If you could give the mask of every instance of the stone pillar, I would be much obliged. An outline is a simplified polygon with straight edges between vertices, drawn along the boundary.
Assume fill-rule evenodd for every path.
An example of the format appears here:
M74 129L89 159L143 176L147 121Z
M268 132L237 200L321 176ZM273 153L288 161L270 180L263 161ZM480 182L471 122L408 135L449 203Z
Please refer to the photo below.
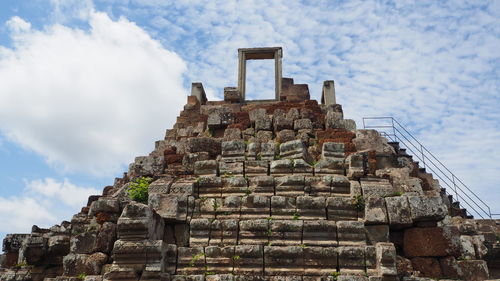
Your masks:
M322 104L329 105L336 104L335 86L333 80L328 80L323 82L323 86L322 93L321 102Z
M191 92L191 96L196 96L198 100L202 105L206 104L207 100L207 99L203 86L201 82L193 82L192 85Z

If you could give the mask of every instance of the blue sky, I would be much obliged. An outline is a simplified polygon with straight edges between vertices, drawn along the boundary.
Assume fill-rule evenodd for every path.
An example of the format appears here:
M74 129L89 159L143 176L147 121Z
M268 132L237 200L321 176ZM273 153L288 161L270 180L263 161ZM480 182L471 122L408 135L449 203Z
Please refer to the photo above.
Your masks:
M237 68L237 47L283 46L283 76L295 78L296 83L308 83L312 96L318 100L323 80L336 80L337 102L343 105L345 116L356 120L359 128L363 116L394 116L414 132L421 141L492 207L493 212L500 213L500 192L497 179L500 169L500 8L499 1L309 1L251 1L69 0L40 0L30 1L2 0L0 7L0 234L29 231L32 224L48 226L67 220L85 204L87 195L99 192L124 171L135 156L148 154L153 148L154 141L163 138L165 129L170 128L186 100L191 82L202 81L211 99L220 99L224 86L236 86ZM264 61L249 64L249 88L254 99L272 96L272 65Z

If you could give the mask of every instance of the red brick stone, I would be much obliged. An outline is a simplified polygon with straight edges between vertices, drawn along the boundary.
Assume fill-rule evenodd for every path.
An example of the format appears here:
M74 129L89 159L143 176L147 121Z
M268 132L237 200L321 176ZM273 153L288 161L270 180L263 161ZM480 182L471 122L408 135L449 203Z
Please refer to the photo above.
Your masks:
M448 255L448 250L451 246L448 240L444 235L442 228L438 227L432 227L428 228L414 228L406 229L404 235L404 250L405 256L412 257L435 257L444 256Z
M442 273L441 268L439 262L436 258L428 258L416 257L411 259L412 263L413 269L421 272L422 276L426 277L435 278L440 278L442 277Z
M178 163L182 163L182 160L184 156L184 154L173 154L171 155L166 155L165 158L168 166L168 164Z

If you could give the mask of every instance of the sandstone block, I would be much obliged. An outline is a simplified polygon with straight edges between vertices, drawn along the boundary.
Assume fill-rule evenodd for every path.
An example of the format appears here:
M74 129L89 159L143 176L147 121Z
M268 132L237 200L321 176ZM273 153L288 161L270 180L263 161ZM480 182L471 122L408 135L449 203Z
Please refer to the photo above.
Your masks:
M261 160L274 160L276 152L276 145L274 142L266 141L267 142L262 142L260 146L260 151L259 155Z
M293 172L293 161L291 161L287 159L282 159L280 160L275 160L270 162L270 173L273 175L281 175L292 174Z
M164 224L163 220L159 215L146 205L141 203L131 202L124 209L117 223L117 235L118 239L151 239L155 240L162 239Z
M392 227L404 227L411 226L412 222L410 209L407 197L403 196L398 196L394 197L389 197L385 198L386 205L389 222Z
M336 271L337 265L337 251L335 247L303 247L304 263L304 274L314 276L329 276L331 273Z
M340 221L341 220L358 220L358 211L356 206L353 202L353 198L347 197L328 197L326 201L327 212L328 220Z
M143 176L151 176L162 173L166 166L166 162L164 156L141 156L135 158L134 163L129 164L129 174L131 178Z
M118 200L114 199L101 197L96 201L92 202L90 206L89 213L90 216L96 216L99 212L110 213L115 214L120 212L119 204Z
M196 186L195 182L186 180L178 180L173 183L170 187L170 189L169 193L173 195L193 195L199 191L196 190Z
M194 169L194 174L198 176L216 176L217 172L218 164L216 160L206 160L202 161L199 161L195 162Z
M245 160L245 156L246 146L245 142L242 140L233 140L231 141L223 141L221 146L222 152L222 158L228 160L233 160L240 161Z
M296 246L264 246L264 258L265 274L268 275L304 275L304 261L303 248Z
M396 276L398 272L396 266L396 250L394 244L390 243L377 243L375 247L376 249L376 263L378 272L380 276Z
M205 258L205 253L203 247L193 247L189 248L185 247L178 247L177 267L176 274L190 275L203 274L205 273L205 265L206 267Z
M306 129L311 129L313 128L311 120L307 118L303 118L305 119L299 119L294 121L294 130L299 131L297 130Z
M448 255L450 247L449 240L445 236L442 228L438 227L428 227L426 228L410 228L405 230L404 235L404 248L405 256L412 257L435 257L444 256Z
M271 220L269 223L269 243L274 246L293 246L300 245L302 241L302 235L303 221L299 220Z
M286 142L295 140L295 132L292 130L282 130L276 133L276 141L280 143L284 143Z
M303 224L303 241L302 243L306 246L328 246L333 247L338 245L337 240L337 227L335 221L316 220L310 221L305 220Z
M266 196L270 196L274 195L274 191L275 185L274 177L270 176L264 176L259 176L251 177L249 180L249 188L252 194Z
M361 180L361 187L363 192L363 196L366 198L371 197L385 197L393 195L395 191L389 180L383 179L368 178L364 178L362 179Z
M149 195L148 202L149 207L156 211L156 213L162 217L165 221L170 222L185 222L187 218L188 210L188 196L184 194L156 194L154 193Z
M323 142L322 153L322 157L325 158L329 157L332 158L344 158L344 153L345 149L344 147L344 143L326 142L324 144Z
M326 198L324 197L302 196L298 196L296 203L297 208L297 212L301 219L306 220L323 220L327 219L326 212Z
M55 235L48 238L48 254L52 256L63 256L68 254L70 250L70 237L67 235Z
M243 199L242 196L233 195L225 197L222 201L222 205L217 209L217 218L220 219L239 219L240 217L240 210L243 203Z
M257 245L264 245L268 244L269 240L270 230L269 221L266 219L256 219L252 220L243 220L239 222L240 231L239 232L239 238L240 244Z
M365 202L365 223L368 224L388 224L387 211L384 198L376 197L368 197L366 201Z
M234 246L221 247L215 246L209 246L205 248L205 259L207 268L205 269L209 272L215 272L225 274L233 272L233 266Z
M220 163L219 161L219 172L222 177L231 177L244 174L244 164L242 161L234 162L225 162L221 161Z
M242 196L247 195L248 191L248 183L245 177L239 176L233 176L231 177L226 177L222 178L222 197L231 196Z
M192 247L207 246L209 243L211 224L210 220L205 218L198 218L196 219L192 219L190 222L190 234L189 245Z
M338 254L338 263L341 273L354 274L363 274L365 271L365 246L341 246L337 248Z
M157 193L161 193L165 194L169 193L169 189L171 184L173 183L173 179L170 177L164 177L166 178L161 178L151 183L148 188L148 194Z
M366 225L365 228L368 242L373 245L379 242L389 242L389 226L387 225Z
M240 215L242 219L250 219L268 217L270 213L270 198L266 196L258 195L250 195L243 198L241 207L240 211Z
M434 221L443 219L447 214L447 207L443 202L440 196L433 197L421 196L409 196L408 199L411 211L413 221L427 221L429 220Z
M263 108L259 108L249 111L249 117L252 122L255 122L257 119L262 118L263 118L268 115L266 115L266 110Z
M63 258L63 267L64 275L69 276L75 276L82 273L90 275L96 275L101 273L101 269L103 265L107 262L108 256L102 253L96 253L91 255L70 253Z
M271 215L273 219L290 219L293 214L295 214L297 210L296 207L296 197L275 196L271 196Z
M208 152L210 156L211 157L215 157L221 153L221 141L214 138L208 137L195 137L193 138L189 138L187 142L187 149L186 147L187 152L193 153L200 152Z
M97 233L95 232L85 232L71 237L71 244L70 249L72 253L81 254L91 254L94 250L95 252L96 245Z
M258 142L265 143L272 141L273 137L273 132L271 131L263 130L259 130L261 131L257 131L257 134L256 132L255 137Z
M255 130L258 131L263 130L268 131L272 131L273 128L272 127L273 121L271 116L267 115L259 115L255 120ZM252 120L252 115L250 115L250 119Z
M344 175L345 166L344 162L344 158L335 158L330 157L326 158L322 158L314 167L314 173L317 175L329 174L333 174Z
M302 159L306 161L307 162L311 162L311 158L308 152L308 151L304 145L301 140L292 140L294 141L289 141L281 144L280 147L280 156L285 159Z
M204 176L197 178L198 192L198 193L200 197L221 197L222 191L222 180L220 177L214 176Z
M254 161L245 161L244 167L246 176L264 176L268 174L269 166L269 162L265 160L256 160Z
M330 176L306 176L305 179L305 191L313 196L323 196L327 197L331 195L331 187L332 177Z
M241 275L263 275L264 262L263 255L263 245L235 245L234 268L234 274Z
M337 221L337 233L339 246L351 246L366 245L366 236L363 222L353 221Z
M331 186L332 184L331 195L334 196L350 196L351 194L351 181L349 181L347 177L340 175L333 175L331 179Z
M487 265L485 261L479 260L467 260L463 261L458 261L458 264L462 270L463 274L464 274L462 278L473 281L485 280L489 278L489 273Z
M436 258L431 258L415 257L411 259L414 270L416 270L420 271L423 276L433 278L440 278L442 277L442 273L441 268L439 262Z
M276 186L275 191L276 195L283 196L299 196L305 194L305 177L300 175L294 175L290 176L277 177L275 178Z

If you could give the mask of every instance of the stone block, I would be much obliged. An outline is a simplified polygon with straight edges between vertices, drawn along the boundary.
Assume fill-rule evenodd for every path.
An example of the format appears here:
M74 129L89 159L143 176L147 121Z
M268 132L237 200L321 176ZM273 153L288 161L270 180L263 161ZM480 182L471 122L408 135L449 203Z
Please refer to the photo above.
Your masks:
M53 235L55 236L50 236L48 240L48 254L52 256L64 256L68 254L70 250L70 239L69 235Z
M221 154L221 141L217 139L209 137L192 137L194 138L189 138L186 145L187 145L186 152L194 153L199 152L208 152L210 156L211 157L215 157L220 154Z
M303 221L299 220L269 220L269 243L274 246L296 246L302 244L302 235Z
M365 230L363 222L355 221L337 221L337 233L339 246L353 246L366 245L366 237Z
M268 174L269 166L269 162L265 160L253 160L251 161L246 161L244 165L245 171L245 175L248 176L264 176Z
M117 237L117 225L114 223L109 222L105 222L101 227L101 228L98 233L96 240L96 251L101 252L108 254L110 254L112 250L114 242L116 241Z
M195 162L194 169L194 174L198 176L216 176L217 174L218 164L216 160L206 160L202 161L199 161Z
M293 174L298 175L312 175L314 170L313 166L306 162L305 160L301 159L294 159L293 162Z
M331 194L333 196L350 196L351 194L351 181L349 181L347 177L340 175L336 175L331 177L331 187L332 185Z
M245 142L242 140L233 140L231 141L223 141L221 145L222 153L221 155L223 160L228 160L241 161L245 160L245 156L246 146Z
M261 160L274 160L276 153L276 145L274 142L266 141L267 142L262 142L260 146L260 151L259 156Z
M166 166L166 162L164 156L140 156L135 158L134 163L129 164L129 176L132 178L144 176L151 176L163 173Z
M97 232L92 232L88 231L71 237L70 245L70 249L72 253L79 254L90 254L94 252L96 247Z
M387 211L384 198L378 197L368 197L365 201L365 224L387 224L388 222Z
M234 115L231 111L230 108L224 107L218 107L214 108L211 108L208 114L207 126L212 129L224 128L228 125L234 123Z
M325 158L344 158L345 156L345 152L344 143L328 142L324 142L322 148L322 157Z
M426 257L415 257L411 259L414 270L419 271L423 276L433 278L440 278L442 277L442 273L440 265L438 259L434 258Z
M341 273L352 274L364 274L365 270L365 246L340 246L337 248L338 254L338 266Z
M344 162L344 158L332 158L328 157L330 158L322 158L314 167L314 171L315 175L334 174L340 175L344 175L345 166Z
M164 177L159 179L158 179L151 183L148 188L148 194L159 193L165 194L169 193L169 189L174 180L170 177Z
M347 175L348 177L353 179L357 179L361 178L366 175L365 168L365 154L363 153L355 153L348 156L345 161L347 170Z
M295 214L297 210L296 205L296 197L275 196L271 196L271 215L273 219L290 219Z
M369 244L374 245L379 242L389 242L389 226L387 225L367 225L365 226L367 239Z
M295 121L291 118L287 118L286 116L276 116L276 111L275 113L273 123L274 129L277 133L279 131L288 129L289 130L293 130L294 122Z
M387 143L387 138L381 137L379 132L375 130L365 130L361 129L356 131L356 137L353 141L356 147L356 151L369 150L373 150L379 153L386 153L393 154L395 153L394 148Z
M214 272L218 274L224 274L233 273L233 268L234 246L219 247L217 246L209 246L205 248L205 256L206 268L207 272Z
M401 228L411 226L413 222L411 218L411 214L409 204L406 196L397 196L395 197L389 197L385 198L389 223L391 227Z
M298 196L296 203L297 209L297 213L300 217L300 219L305 220L323 220L327 219L326 212L326 197L304 196Z
M219 172L222 178L223 177L227 177L242 176L244 173L244 163L240 161L236 162L225 162L221 161L220 163L219 161Z
M331 187L332 177L330 176L306 176L305 179L305 189L306 193L308 193L312 196L323 196L327 197L331 195Z
M164 268L166 248L166 244L161 240L139 240L133 241L121 240L117 240L114 245L112 254L114 264L124 267L128 267L137 270L142 270L145 265L153 267L159 267L163 270Z
M228 128L224 130L224 135L223 139L227 141L240 140L242 139L242 133L240 129L238 128Z
M306 148L301 140L292 140L294 141L289 141L281 144L280 147L280 156L285 159L302 159L306 161L311 163L312 159L308 152L307 148Z
M165 221L170 222L185 222L187 218L188 210L188 196L184 194L164 194L154 193L149 195L148 203L149 207L156 211L156 213L162 217Z
M304 274L311 276L329 276L332 272L336 272L337 264L337 251L335 247L303 247L304 263Z
M204 274L206 270L205 269L206 264L205 261L205 253L203 247L189 247L191 248L183 247L178 247L177 269L175 274L188 275Z
M309 221L305 220L303 224L303 241L302 243L306 246L322 246L333 247L338 245L337 240L337 229L336 222L323 220Z
M272 131L273 127L272 128L273 122L272 117L268 115L260 115L254 120L255 124L255 130L258 131L263 130L268 131ZM252 121L252 116L250 112L250 118Z
M141 203L131 202L124 209L117 223L117 235L118 239L149 239L158 240L163 238L164 221L159 215L146 205Z
M199 199L196 199L196 208L195 213L192 217L199 218L204 218L215 219L218 212L218 210L222 205L222 198L211 198L203 197Z
M297 130L307 129L311 129L313 128L311 119L305 118L303 119L298 119L294 121L294 130L299 131Z
M264 269L264 259L263 246L261 245L235 245L234 268L234 274L239 275L264 275L263 267Z
M439 262L443 276L453 279L459 279L463 277L464 275L461 268L454 257L450 256L447 257L441 258L440 257Z
M190 232L189 245L192 247L197 247L210 245L209 244L211 225L211 220L204 218L199 218L195 219L193 218L190 222Z
M361 180L361 187L363 192L363 196L366 198L371 197L385 197L389 196L394 195L395 191L396 191L388 180L384 179L368 178L364 178L362 179Z
M116 214L120 212L120 209L118 200L114 199L101 197L96 201L92 202L90 206L89 213L90 216L95 216L99 213L107 213Z
M170 187L170 194L175 195L193 195L197 193L196 187L196 183L192 181L184 180L178 180L173 183Z
M269 275L271 276L276 275L295 276L304 274L304 257L303 248L298 246L264 246L264 267L265 275Z
M267 245L269 241L270 230L269 221L266 219L255 219L251 220L243 220L239 222L239 244L247 245Z
M427 227L425 228L410 228L405 230L404 235L404 250L405 256L410 257L432 257L447 256L451 249L450 241L446 238L443 232L443 229L439 227ZM425 247L421 246L425 244Z
M300 175L294 175L290 176L277 177L275 178L276 186L275 191L276 195L283 196L296 196L305 195L305 177Z
M396 276L398 272L396 266L396 249L393 243L387 243L381 242L383 243L376 243L376 265L379 275L383 277L388 276Z
M24 240L30 236L30 234L7 234L4 239L3 241L2 250L4 252L9 252L11 253L18 252L21 247Z
M273 133L272 131L260 130L261 131L257 131L257 132L255 135L256 140L259 142L264 143L271 142L273 138Z
M233 103L237 103L241 101L241 97L237 87L224 87L224 101Z
M326 200L327 214L328 220L340 221L341 220L358 220L358 213L357 206L353 202L353 198L347 197L328 197Z
M284 143L286 142L295 140L295 132L292 130L282 130L276 133L276 141L280 143Z
M236 219L216 219L211 223L210 236L209 244L212 245L222 246L235 245L237 244L238 232L238 227L239 221Z
M205 176L197 178L198 192L200 197L221 197L222 193L222 180L220 177L214 176Z
M19 250L19 261L25 261L29 264L38 264L42 262L47 252L47 246L48 239L43 237L33 236L29 236L23 240L21 247Z
M256 120L260 118L264 118L267 116L266 109L262 108L259 108L249 111L249 117L251 122L255 122Z
M222 178L222 197L233 196L243 196L248 194L249 192L248 183L245 177L239 176L234 176L232 177L226 177Z
M463 261L458 261L458 264L462 270L463 274L464 274L462 278L465 280L477 281L481 280L485 280L489 278L489 273L486 261L480 260L465 260Z
M461 248L460 246L461 252L461 257L465 259L475 259L476 255L474 246L472 236L464 235L460 235L460 242Z
M108 256L102 253L96 253L91 255L70 253L63 258L63 271L64 275L69 276L75 276L79 274L97 275L101 273L101 269L103 265L107 262Z
M216 217L220 219L239 219L240 217L240 210L243 203L243 199L242 196L232 195L233 196L228 196L224 198L223 197L222 204L219 208L218 206Z
M270 174L273 175L277 176L281 175L292 174L293 172L293 161L286 159L282 159L280 160L275 160L270 162Z
M258 195L266 196L270 196L274 195L275 184L274 177L270 176L257 176L249 178L249 189L251 192L251 194Z
M240 212L241 219L247 219L264 218L269 216L270 212L270 198L266 196L258 195L250 195L243 198L241 207Z
M410 207L412 218L415 221L433 221L442 220L448 213L447 207L443 202L440 196L433 197L421 196L409 196L408 200Z

